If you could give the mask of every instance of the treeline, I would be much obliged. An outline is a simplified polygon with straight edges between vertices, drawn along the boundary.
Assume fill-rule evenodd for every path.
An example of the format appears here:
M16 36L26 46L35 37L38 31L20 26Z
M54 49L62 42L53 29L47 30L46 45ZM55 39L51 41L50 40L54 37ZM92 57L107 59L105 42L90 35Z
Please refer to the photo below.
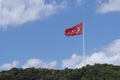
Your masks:
M0 74L0 80L120 80L120 66L111 65L105 64L96 64L94 65L88 65L85 67L83 67L79 69L70 69L66 68L62 70L47 69L43 68L29 68L25 69L19 68L12 68L11 70L5 71L1 71Z

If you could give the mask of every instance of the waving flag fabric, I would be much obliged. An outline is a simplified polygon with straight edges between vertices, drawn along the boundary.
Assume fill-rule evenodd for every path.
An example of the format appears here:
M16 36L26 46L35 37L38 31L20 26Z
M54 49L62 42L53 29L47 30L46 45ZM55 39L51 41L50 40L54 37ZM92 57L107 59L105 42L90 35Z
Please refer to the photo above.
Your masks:
M83 22L81 22L81 23L76 25L71 28L67 28L65 31L65 36L72 36L81 35L83 32L82 27L83 29Z

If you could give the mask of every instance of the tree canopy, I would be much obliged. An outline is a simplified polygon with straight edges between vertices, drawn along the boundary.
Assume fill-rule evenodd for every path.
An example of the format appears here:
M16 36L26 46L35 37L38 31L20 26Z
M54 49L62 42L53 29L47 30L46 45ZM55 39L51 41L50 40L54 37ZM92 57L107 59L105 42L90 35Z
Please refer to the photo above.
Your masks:
M67 68L59 70L52 69L42 68L28 68L24 69L20 68L12 68L11 70L5 71L1 71L0 74L0 80L120 80L120 66L111 65L105 64L97 64L93 65L87 65L84 67L77 69L69 69Z

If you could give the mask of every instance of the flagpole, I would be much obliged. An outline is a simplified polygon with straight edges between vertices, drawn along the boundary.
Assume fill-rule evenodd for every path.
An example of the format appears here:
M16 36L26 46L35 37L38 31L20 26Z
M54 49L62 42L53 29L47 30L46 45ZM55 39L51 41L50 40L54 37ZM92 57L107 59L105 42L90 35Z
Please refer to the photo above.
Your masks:
M85 60L85 36L84 25L84 21L83 23L83 66L85 66L86 65Z

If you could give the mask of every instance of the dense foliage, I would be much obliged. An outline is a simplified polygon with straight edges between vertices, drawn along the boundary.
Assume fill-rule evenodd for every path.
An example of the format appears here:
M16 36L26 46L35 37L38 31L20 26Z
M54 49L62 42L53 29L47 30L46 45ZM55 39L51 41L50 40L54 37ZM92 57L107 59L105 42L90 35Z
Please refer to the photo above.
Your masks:
M105 64L96 64L94 65L88 65L85 67L83 67L79 69L70 69L66 68L63 70L55 70L51 69L39 68L40 69L30 68L25 69L17 68L12 68L11 70L7 71L1 71L0 74L0 80L120 80L120 66L117 66Z

